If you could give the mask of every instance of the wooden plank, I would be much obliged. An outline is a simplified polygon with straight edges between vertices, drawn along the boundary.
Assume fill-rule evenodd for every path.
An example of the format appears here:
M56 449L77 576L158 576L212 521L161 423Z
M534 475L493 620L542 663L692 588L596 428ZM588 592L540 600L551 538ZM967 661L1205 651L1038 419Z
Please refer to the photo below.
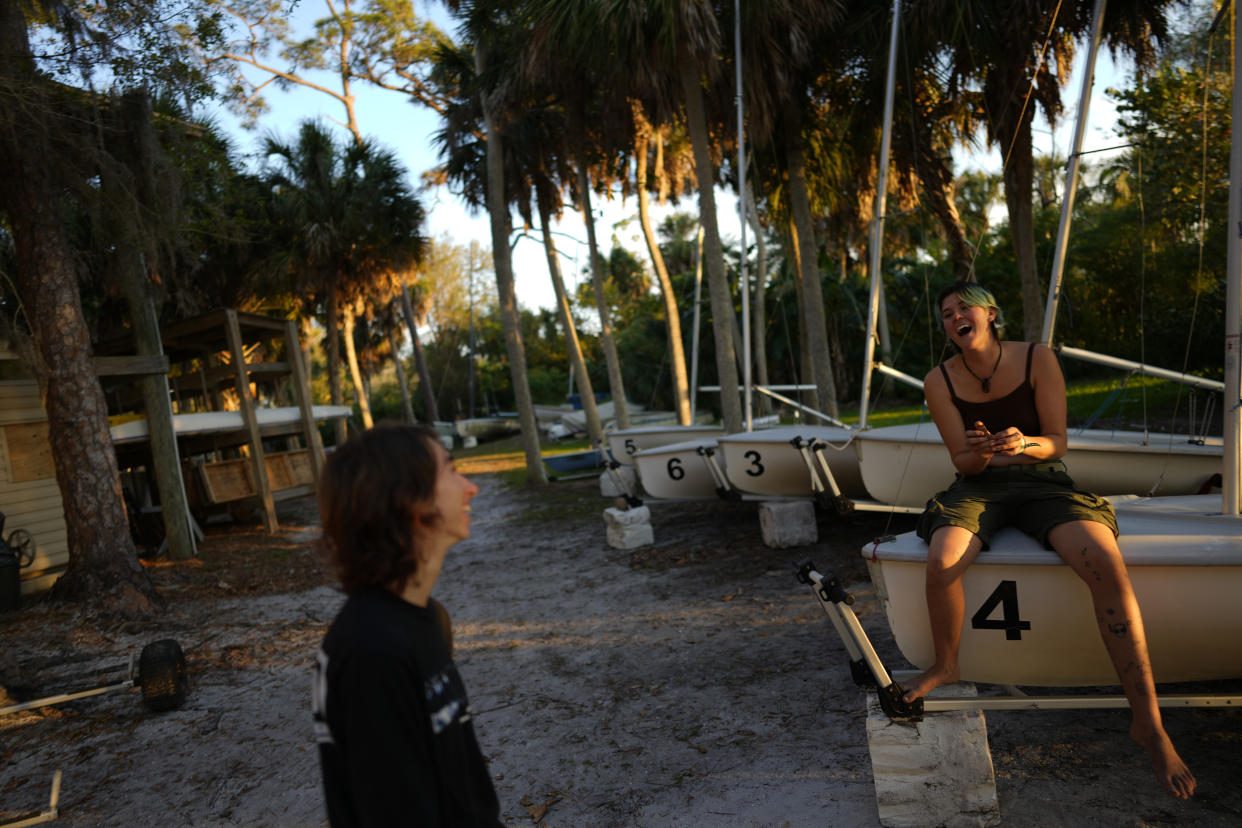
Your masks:
M263 508L265 526L268 532L274 532L279 528L270 483L268 479L266 465L262 460L264 451L254 410L254 402L250 392L250 384L245 362L244 349L236 311L228 308L225 312L227 335L234 365L238 368L236 380L241 409L251 448L251 459L255 474L255 482Z
M290 373L290 366L285 362L279 361L271 362L249 362L245 364L246 372L252 376L270 377L274 376L278 377ZM205 380L209 385L223 387L231 385L235 380L237 372L232 364L210 368L204 372Z
M39 480L22 483L0 482L0 511L7 513L30 508L46 501L60 505L60 490L55 478L45 478Z
M55 477L55 473L50 444L48 437L48 424L44 422L9 425L4 427L10 462L10 478L12 482L19 483Z
M252 464L248 458L199 464L198 468L201 475L200 479L208 501L213 504L225 503L255 495L257 491L251 470Z
M95 371L97 376L127 376L160 375L167 374L170 369L169 362L165 354L153 355L98 356L94 360Z
M265 315L242 311L236 311L236 316L243 331L258 330L279 333L283 331L286 320Z
M23 571L21 586L21 591L24 596L39 594L48 591L63 572L65 568L61 567L51 572L29 572Z
M285 344L292 375L292 385L296 401L300 412L305 443L310 452L311 472L312 483L319 480L325 461L325 456L322 441L312 411L312 400L308 373L302 359L302 353L296 325L293 321L287 321L285 328Z
M0 381L0 425L42 421L46 419L37 383L32 380L13 380L11 381Z
M282 502L306 496L313 496L316 491L316 487L311 484L304 485L282 490L274 493L274 497L278 502Z

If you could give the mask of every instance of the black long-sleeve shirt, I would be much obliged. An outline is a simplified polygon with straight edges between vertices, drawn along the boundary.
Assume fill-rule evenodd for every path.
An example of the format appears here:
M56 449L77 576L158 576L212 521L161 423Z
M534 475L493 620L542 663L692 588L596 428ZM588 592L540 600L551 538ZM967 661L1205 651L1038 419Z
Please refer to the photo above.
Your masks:
M381 825L438 826L500 826L498 800L472 727L466 692L430 610L409 603L382 589L363 589L352 594L329 629L318 655L313 692L313 707L329 820L334 827Z

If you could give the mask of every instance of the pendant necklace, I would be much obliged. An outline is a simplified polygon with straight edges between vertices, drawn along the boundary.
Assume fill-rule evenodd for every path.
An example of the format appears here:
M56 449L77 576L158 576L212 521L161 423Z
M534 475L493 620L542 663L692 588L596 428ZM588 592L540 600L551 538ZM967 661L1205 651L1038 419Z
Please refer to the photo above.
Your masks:
M964 353L962 356L963 365L971 376L980 381L983 393L989 393L991 380L995 375L1003 355L1003 345L998 341L998 356L996 362L993 367L991 375L985 378L979 377L970 367Z

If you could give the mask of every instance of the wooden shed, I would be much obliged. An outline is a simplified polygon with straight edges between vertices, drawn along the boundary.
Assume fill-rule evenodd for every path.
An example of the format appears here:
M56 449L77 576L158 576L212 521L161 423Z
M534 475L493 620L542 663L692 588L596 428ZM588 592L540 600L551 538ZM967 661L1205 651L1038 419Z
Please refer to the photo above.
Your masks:
M21 572L23 594L49 589L69 561L63 503L55 475L47 433L47 419L41 401L38 385L14 352L0 349L0 511L6 516L3 531L5 539L15 530L25 530L32 538L35 560Z
M142 512L162 514L162 505L150 501L152 486L135 499L134 486L142 487L165 461L154 458L146 418L136 386L140 376L156 373L170 396L176 452L170 465L183 493L176 508L189 511L217 505L258 508L269 532L277 528L275 503L281 499L313 494L324 457L316 420L348 416L348 408L311 405L309 385L294 322L226 309L163 327L164 357L135 357L133 340L97 344L96 364L113 419L113 439L133 521ZM23 595L48 590L69 563L63 504L52 461L47 420L36 381L15 352L0 347L0 511L5 514L4 537L21 528L33 539L34 561L21 572ZM282 399L294 405L271 406Z

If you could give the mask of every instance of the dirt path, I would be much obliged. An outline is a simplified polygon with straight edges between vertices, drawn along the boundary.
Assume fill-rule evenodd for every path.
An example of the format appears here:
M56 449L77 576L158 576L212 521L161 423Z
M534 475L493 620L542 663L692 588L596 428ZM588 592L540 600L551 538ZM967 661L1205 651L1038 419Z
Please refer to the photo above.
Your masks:
M454 548L435 594L453 614L457 656L508 824L557 826L874 825L877 821L860 692L849 682L844 653L810 593L792 579L791 559L810 556L854 586L864 623L893 655L856 550L868 537L909 528L876 515L820 520L821 544L810 550L771 550L762 545L754 504L654 504L655 546L626 553L607 547L595 481L559 483L543 495L509 489L492 476L480 476L472 539ZM124 661L125 654L156 638L175 637L186 649L194 682L185 707L166 714L147 714L133 691L0 718L0 820L44 806L53 769L64 770L60 825L314 826L324 822L308 709L308 668L313 651L342 598L323 582L308 549L315 518L305 503L275 540L250 531L208 544L202 565L153 569L173 607L158 622L105 629L80 624L61 609L37 606L0 619L0 670L27 681ZM1183 805L1154 790L1144 758L1127 740L1125 711L989 714L989 732L1006 826L1236 825L1242 822L1242 791L1234 770L1242 763L1242 713L1214 710L1167 713L1170 730L1202 784L1199 798Z

